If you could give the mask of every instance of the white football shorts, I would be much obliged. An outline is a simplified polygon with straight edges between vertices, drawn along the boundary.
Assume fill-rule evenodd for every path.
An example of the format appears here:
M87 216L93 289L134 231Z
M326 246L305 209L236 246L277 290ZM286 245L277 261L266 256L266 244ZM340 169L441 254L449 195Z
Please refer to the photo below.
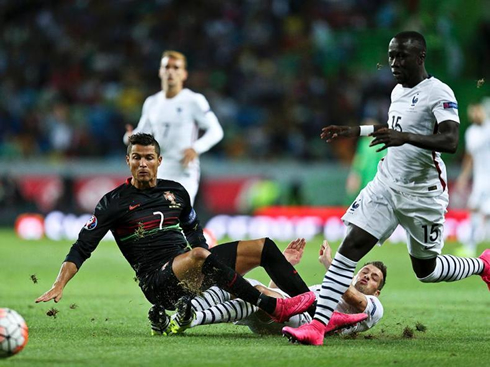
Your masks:
M407 235L407 246L409 254L415 258L424 259L433 258L440 254L444 244L443 231L448 202L447 190L439 196L433 197L417 196L397 191L383 184L376 176L359 194L342 218L346 225L353 224L369 233L379 240L380 244L390 237L399 224L403 227Z

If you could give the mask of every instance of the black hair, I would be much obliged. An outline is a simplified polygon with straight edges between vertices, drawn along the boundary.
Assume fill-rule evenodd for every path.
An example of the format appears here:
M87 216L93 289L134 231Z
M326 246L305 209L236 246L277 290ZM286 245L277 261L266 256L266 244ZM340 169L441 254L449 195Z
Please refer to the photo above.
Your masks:
M136 133L138 134L134 134L129 137L129 143L127 149L127 155L129 155L131 151L131 149L133 145L137 145L148 146L153 145L157 154L157 156L160 156L160 146L159 144L151 134L141 133Z
M366 263L362 266L364 267L368 265L372 265L379 269L382 273L383 274L383 278L381 282L380 283L378 290L381 291L381 290L384 286L386 282L387 270L387 268L385 264L381 261L373 261L371 262Z
M426 40L425 39L423 35L415 31L404 31L397 34L393 37L399 40L410 40L415 41L419 44L420 48L420 51L422 51L426 52L427 48Z

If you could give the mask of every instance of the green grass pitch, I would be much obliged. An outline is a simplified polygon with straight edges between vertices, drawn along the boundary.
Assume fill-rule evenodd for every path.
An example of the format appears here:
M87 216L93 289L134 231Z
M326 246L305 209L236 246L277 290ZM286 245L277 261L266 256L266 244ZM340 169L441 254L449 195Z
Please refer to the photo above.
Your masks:
M68 242L54 242L47 240L31 242L18 240L10 229L0 230L0 307L13 308L23 315L28 324L30 333L28 345L19 355L0 361L0 366L257 366L484 366L490 365L490 295L486 286L477 276L456 283L424 284L418 282L412 272L405 246L401 244L386 244L373 250L365 260L383 260L388 266L387 284L380 297L385 309L385 316L375 328L354 338L330 337L322 348L289 344L285 338L253 335L245 326L215 325L188 330L183 336L165 337L151 337L146 317L149 305L133 279L134 274L113 242L103 242L81 269L65 290L63 299L57 304L52 303L35 304L33 299L49 289L70 246ZM304 258L298 269L308 284L320 283L324 273L317 259L317 251L322 239L318 238L308 243ZM250 276L265 282L267 278L261 270L252 272ZM456 244L448 243L445 249L446 254L456 250ZM52 307L59 311L55 317L46 315ZM425 332L415 330L418 322L427 328ZM404 331L407 327L414 331L410 338ZM282 249L286 243L278 243ZM35 275L37 283L30 278Z

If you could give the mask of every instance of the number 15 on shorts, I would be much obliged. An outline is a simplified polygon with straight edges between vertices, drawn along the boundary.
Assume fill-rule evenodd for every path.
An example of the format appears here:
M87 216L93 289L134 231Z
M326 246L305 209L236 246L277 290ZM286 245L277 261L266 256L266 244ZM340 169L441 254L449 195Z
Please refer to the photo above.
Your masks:
M440 233L439 226L438 224L433 224L431 225L422 225L422 227L424 231L424 243L432 243L436 241L439 237Z

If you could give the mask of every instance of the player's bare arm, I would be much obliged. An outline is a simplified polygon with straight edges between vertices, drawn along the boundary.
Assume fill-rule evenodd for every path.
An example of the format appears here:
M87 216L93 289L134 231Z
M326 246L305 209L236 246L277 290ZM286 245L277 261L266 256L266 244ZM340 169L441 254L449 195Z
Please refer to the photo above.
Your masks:
M61 299L63 294L63 290L67 283L71 280L78 270L76 266L73 262L67 261L62 264L59 273L55 281L50 290L49 290L35 300L36 303L43 302L47 302L53 299L57 304Z
M377 149L377 152L381 151L389 147L393 147L400 146L407 143L415 146L421 148L434 151L448 153L454 153L456 152L459 140L459 125L456 121L447 120L442 122L438 125L438 132L432 135L424 135L402 132L384 127L376 130L371 134L375 139L371 142L370 146L383 145L381 148Z
M331 142L338 138L352 138L357 137L361 135L361 126L343 126L332 125L322 128L321 139L326 140L326 142ZM370 126L373 130L371 131L376 131L382 128L386 128L389 126L385 124L386 125L374 125Z

